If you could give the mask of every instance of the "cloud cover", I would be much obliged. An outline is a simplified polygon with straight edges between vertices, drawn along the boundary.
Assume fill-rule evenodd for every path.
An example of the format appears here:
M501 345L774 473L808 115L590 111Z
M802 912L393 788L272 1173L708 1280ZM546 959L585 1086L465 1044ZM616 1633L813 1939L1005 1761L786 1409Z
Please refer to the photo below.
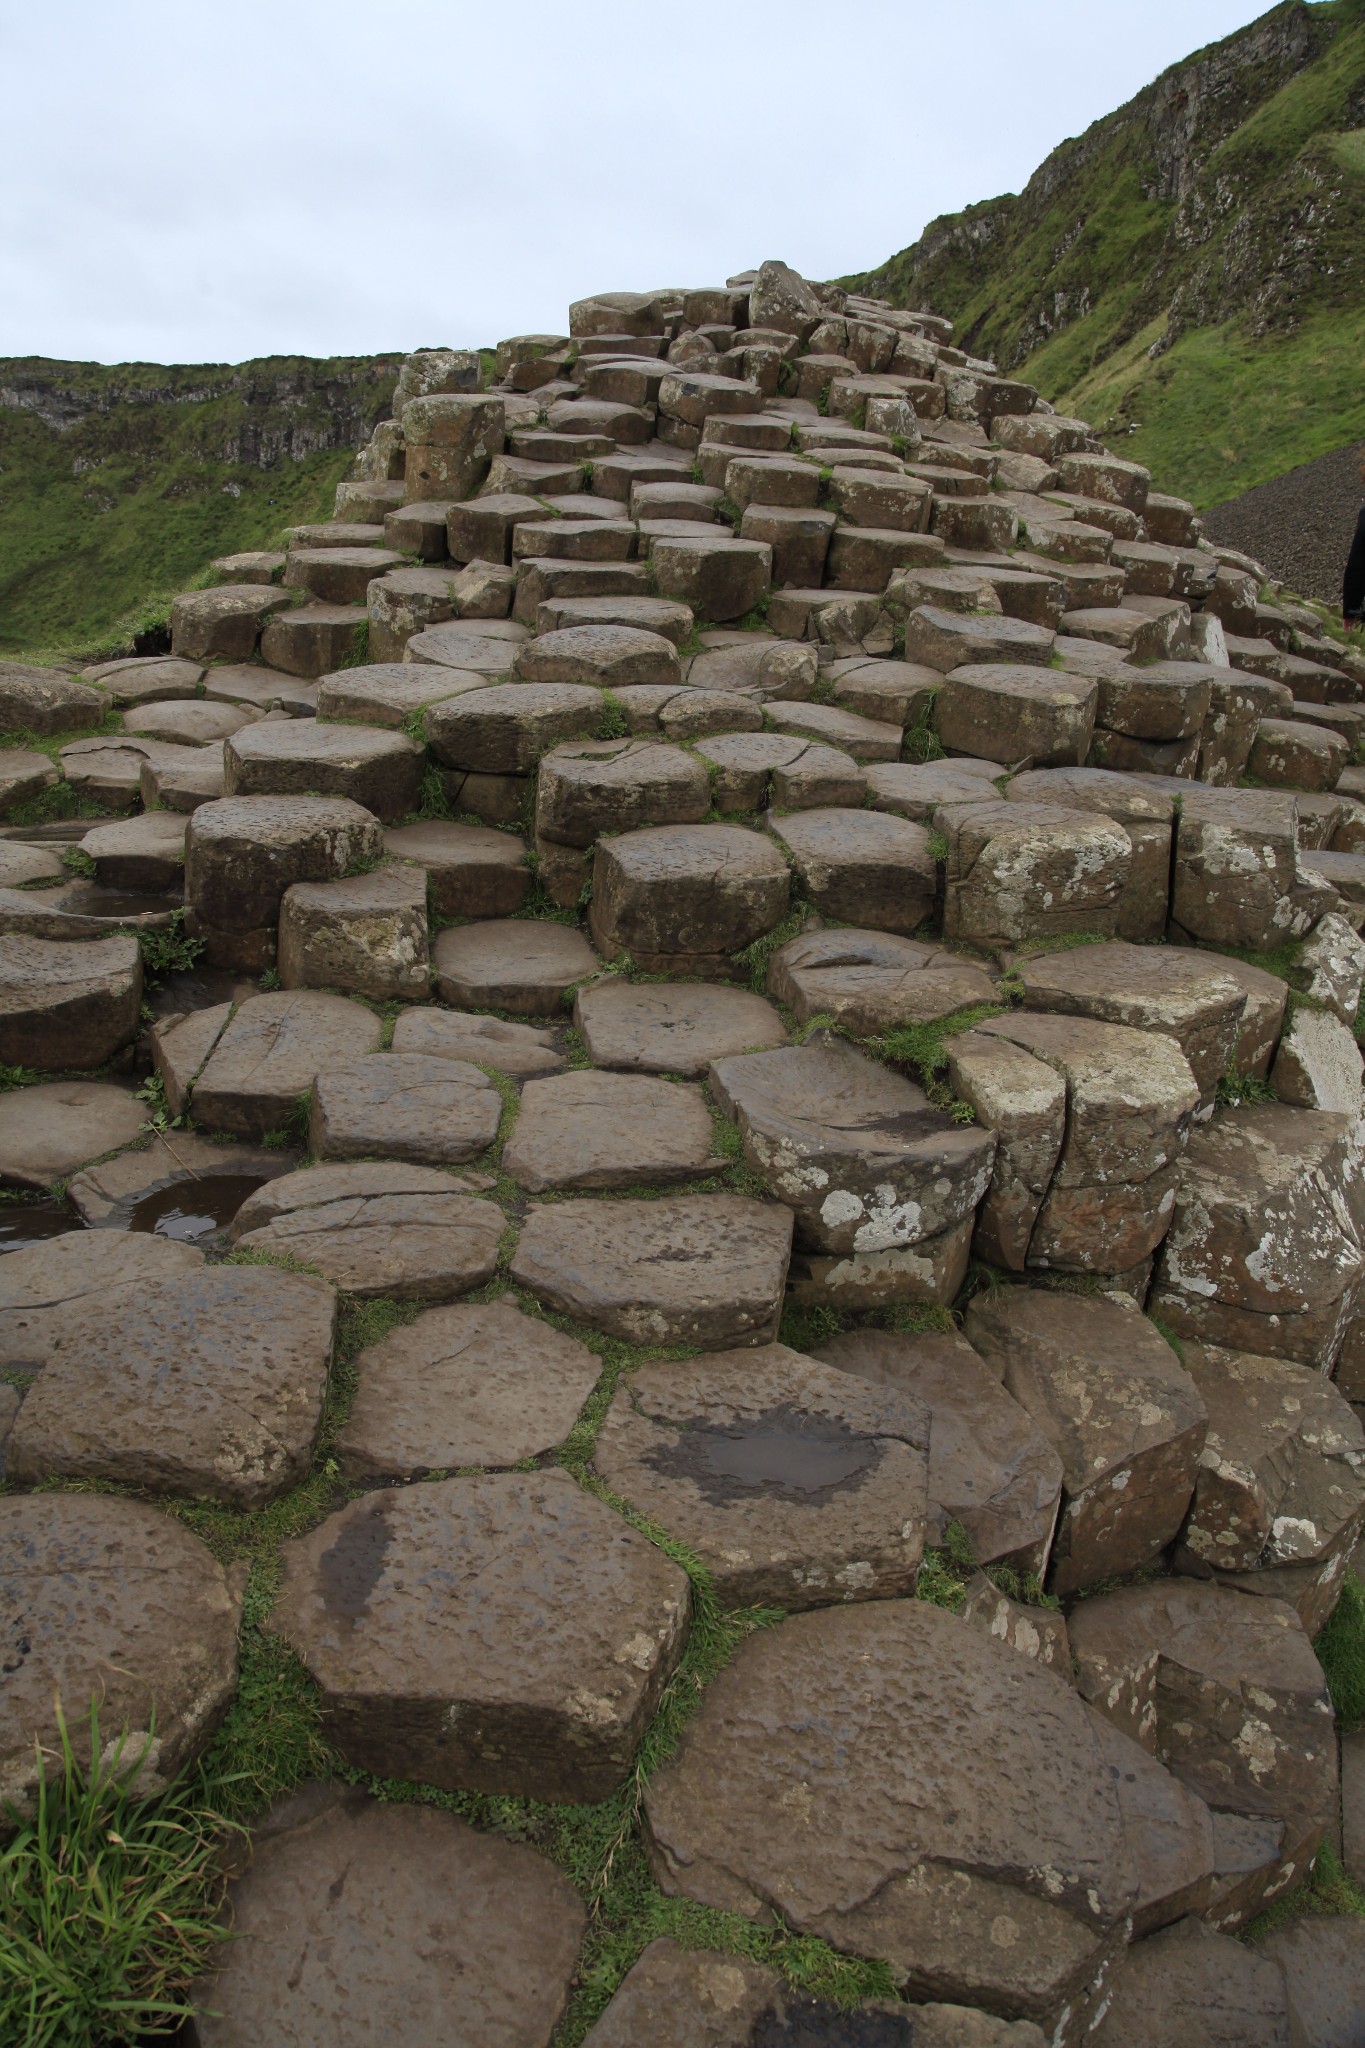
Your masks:
M1256 18L1264 7L1226 0L958 0L758 0L732 7L626 0L492 7L454 0L235 0L233 5L0 0L0 64L6 107L0 203L0 353L101 361L224 362L268 354L359 354L433 344L480 345L520 331L562 331L569 299L597 290L707 284L772 255L820 278L871 266L913 240L934 215L1020 187L1049 150L1125 100L1167 65Z

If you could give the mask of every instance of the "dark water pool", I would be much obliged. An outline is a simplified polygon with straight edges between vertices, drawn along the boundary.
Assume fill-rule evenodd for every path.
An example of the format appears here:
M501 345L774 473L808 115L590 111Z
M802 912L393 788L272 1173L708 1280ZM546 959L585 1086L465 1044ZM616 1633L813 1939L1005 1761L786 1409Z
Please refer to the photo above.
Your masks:
M18 1199L0 1202L0 1254L23 1249L29 1246L82 1228L81 1218L63 1202L41 1197L31 1200Z
M196 1179L179 1180L144 1197L131 1211L127 1227L182 1241L196 1243L225 1228L248 1197L264 1183L262 1175L206 1174Z

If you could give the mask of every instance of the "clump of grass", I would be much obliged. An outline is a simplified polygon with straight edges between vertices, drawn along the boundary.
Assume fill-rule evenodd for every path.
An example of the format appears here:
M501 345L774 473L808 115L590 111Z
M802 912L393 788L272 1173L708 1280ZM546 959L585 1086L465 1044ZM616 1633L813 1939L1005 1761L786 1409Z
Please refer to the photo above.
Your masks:
M204 950L205 942L184 932L184 909L175 911L169 924L161 928L144 928L137 934L144 972L151 981L158 982L168 975L188 971L194 967Z
M76 876L93 879L97 872L97 865L94 857L78 845L64 847L60 857L63 865Z
M1365 1728L1365 1584L1348 1568L1342 1593L1334 1614L1316 1638L1315 1649L1326 1674L1336 1716L1343 1733L1353 1733Z
M920 708L914 720L904 731L901 757L908 762L920 764L947 758L934 726L934 705L937 694L935 690ZM899 627L902 651L904 643L904 624Z
M0 1092L18 1088L34 1086L44 1078L38 1071L21 1065L0 1063Z
M868 1042L871 1048L886 1064L911 1070L933 1102L965 1123L974 1120L971 1105L959 1102L941 1077L949 1061L948 1041L992 1017L1004 1014L1005 1004L980 1004L960 1010L946 1017L928 1022L902 1025Z
M1275 1091L1266 1079L1241 1073L1233 1061L1217 1083L1216 1099L1220 1106L1236 1106L1244 1103L1255 1104L1277 1101Z
M766 992L769 965L774 954L798 935L804 928L812 907L804 899L793 902L786 917L774 930L754 941L734 956L737 965L746 971L750 986L756 993L762 994Z
M204 1970L227 1931L222 1922L221 1839L226 1819L209 1804L202 1780L182 1781L158 1800L141 1800L135 1787L148 1745L132 1750L122 1736L103 1757L97 1703L91 1702L89 1764L79 1758L59 1709L60 1754L54 1771L42 1755L35 1812L0 1855L0 2040L35 2048L64 2048L95 2041L109 2048L154 2034L170 2036L191 2012L183 1990Z

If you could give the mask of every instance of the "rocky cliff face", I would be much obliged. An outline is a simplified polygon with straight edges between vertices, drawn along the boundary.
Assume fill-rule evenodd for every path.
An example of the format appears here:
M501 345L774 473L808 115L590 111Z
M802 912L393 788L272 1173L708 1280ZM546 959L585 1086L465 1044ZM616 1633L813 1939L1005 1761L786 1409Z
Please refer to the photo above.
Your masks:
M1103 311L1107 350L1117 349L1162 312L1167 322L1152 351L1164 351L1185 329L1244 314L1257 334L1292 328L1311 307L1348 302L1360 294L1359 207L1363 181L1357 131L1365 121L1365 10L1358 0L1311 6L1292 0L1237 34L1171 68L1130 102L1051 154L1019 195L995 199L931 223L919 241L858 282L910 307L932 304L956 318L960 342L1015 369L1063 329Z

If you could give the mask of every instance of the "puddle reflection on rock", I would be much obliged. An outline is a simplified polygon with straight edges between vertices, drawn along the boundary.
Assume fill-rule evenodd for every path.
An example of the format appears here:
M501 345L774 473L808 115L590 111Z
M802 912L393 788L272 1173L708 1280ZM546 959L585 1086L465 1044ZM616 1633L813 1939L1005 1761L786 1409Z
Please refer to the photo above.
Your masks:
M744 1423L722 1424L697 1421L684 1425L676 1442L651 1452L647 1462L664 1476L690 1480L710 1502L721 1503L758 1488L786 1499L802 1500L855 1485L881 1461L881 1442L830 1417L802 1413L784 1403Z
M0 1203L0 1254L20 1250L36 1243L82 1229L82 1221L64 1201L44 1199L35 1201L9 1200Z
M131 1210L127 1227L187 1242L199 1242L226 1228L244 1202L263 1184L263 1176L222 1174L180 1179L143 1197Z

